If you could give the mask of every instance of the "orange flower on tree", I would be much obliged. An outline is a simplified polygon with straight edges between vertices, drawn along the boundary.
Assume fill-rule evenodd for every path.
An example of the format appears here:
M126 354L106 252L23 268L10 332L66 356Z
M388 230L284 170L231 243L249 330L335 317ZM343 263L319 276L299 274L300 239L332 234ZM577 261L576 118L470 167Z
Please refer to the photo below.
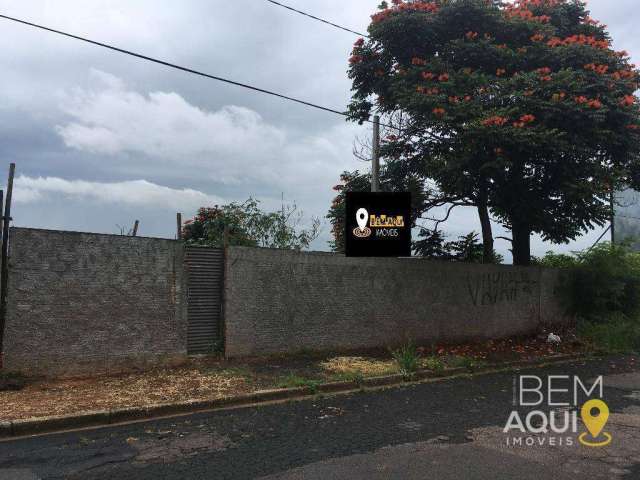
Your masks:
M423 79L427 80L431 80L435 78L436 76L437 75L431 72L422 72L421 75Z
M632 95L625 95L620 101L620 105L625 107L634 105L636 101L636 97Z
M535 121L535 116L530 114L527 114L520 117L519 121L513 123L514 128L523 128L528 124L533 123L531 122Z
M536 42L540 42L544 40L545 38L544 34L538 33L531 37L531 41Z
M587 103L588 106L594 109L598 109L602 108L602 103L601 101L597 99L593 99L588 102Z
M498 68L495 75L499 77L504 75L505 73L506 75L506 69L504 69Z
M504 117L500 116L493 116L484 120L482 123L485 126L501 126L505 125L508 121L508 119Z
M480 35L476 32L470 31L466 33L465 37L470 40L474 40Z
M438 107L433 109L433 114L439 117L441 117L445 115L446 114L446 110L444 108Z
M446 82L449 81L449 77L450 78L448 73L442 73L438 78L438 80L442 82Z
M427 61L418 57L413 57L412 60L412 65L426 65Z

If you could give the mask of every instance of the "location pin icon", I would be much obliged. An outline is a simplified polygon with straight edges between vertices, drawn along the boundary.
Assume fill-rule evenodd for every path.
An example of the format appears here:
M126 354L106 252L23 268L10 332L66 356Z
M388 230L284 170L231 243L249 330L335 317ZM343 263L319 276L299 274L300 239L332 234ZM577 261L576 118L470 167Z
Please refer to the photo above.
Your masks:
M581 410L581 416L583 421L593 438L597 438L605 427L609 417L609 408L604 401L595 399L589 401L584 404ZM596 409L599 412L597 416L592 415L592 410Z
M367 226L368 216L368 212L365 208L361 208L357 211L356 215L356 219L360 230L364 230Z

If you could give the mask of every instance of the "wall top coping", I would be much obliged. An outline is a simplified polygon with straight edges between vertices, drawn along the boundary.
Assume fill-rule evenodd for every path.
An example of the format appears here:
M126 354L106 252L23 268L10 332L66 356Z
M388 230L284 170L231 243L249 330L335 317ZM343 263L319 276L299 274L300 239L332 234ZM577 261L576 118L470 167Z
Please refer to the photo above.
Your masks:
M70 235L84 235L97 237L120 238L125 239L148 240L176 243L182 243L182 240L159 238L161 237L154 237L136 236L136 237L117 234L99 233L91 232L73 231L49 229L22 227L13 226L9 229L12 231L25 232L40 232L53 234Z
M552 272L561 271L559 269L536 266L517 266L506 264L481 264L443 261L420 257L347 257L342 254L329 252L285 250L272 248L237 246L228 246L229 254L257 261L268 258L279 258L286 257L293 261L298 260L303 262L307 260L313 262L327 260L331 262L340 262L346 265L369 265L390 266L402 263L421 263L427 263L437 267L464 268L471 268L488 271L492 270L523 271L547 271Z

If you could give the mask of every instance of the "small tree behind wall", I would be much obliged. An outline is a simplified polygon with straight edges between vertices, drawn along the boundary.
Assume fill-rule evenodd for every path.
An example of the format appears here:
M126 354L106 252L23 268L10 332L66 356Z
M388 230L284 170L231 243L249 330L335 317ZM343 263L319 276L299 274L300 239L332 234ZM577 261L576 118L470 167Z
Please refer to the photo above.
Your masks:
M186 221L183 230L183 238L187 244L217 247L223 247L225 242L225 229L228 245L300 250L307 248L319 236L320 224L319 219L312 219L311 227L307 229L299 228L302 221L302 213L297 210L296 206L283 206L282 211L272 212L265 212L260 209L256 200L250 199L243 203L235 203L207 208L201 208L193 220Z

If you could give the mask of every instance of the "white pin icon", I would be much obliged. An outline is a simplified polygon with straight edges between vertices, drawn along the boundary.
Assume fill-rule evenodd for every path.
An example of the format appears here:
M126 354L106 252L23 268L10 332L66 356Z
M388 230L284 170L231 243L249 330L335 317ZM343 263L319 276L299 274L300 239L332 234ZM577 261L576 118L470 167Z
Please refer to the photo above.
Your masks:
M365 208L361 208L357 211L356 215L356 219L359 227L362 232L367 226L368 216L368 212Z

